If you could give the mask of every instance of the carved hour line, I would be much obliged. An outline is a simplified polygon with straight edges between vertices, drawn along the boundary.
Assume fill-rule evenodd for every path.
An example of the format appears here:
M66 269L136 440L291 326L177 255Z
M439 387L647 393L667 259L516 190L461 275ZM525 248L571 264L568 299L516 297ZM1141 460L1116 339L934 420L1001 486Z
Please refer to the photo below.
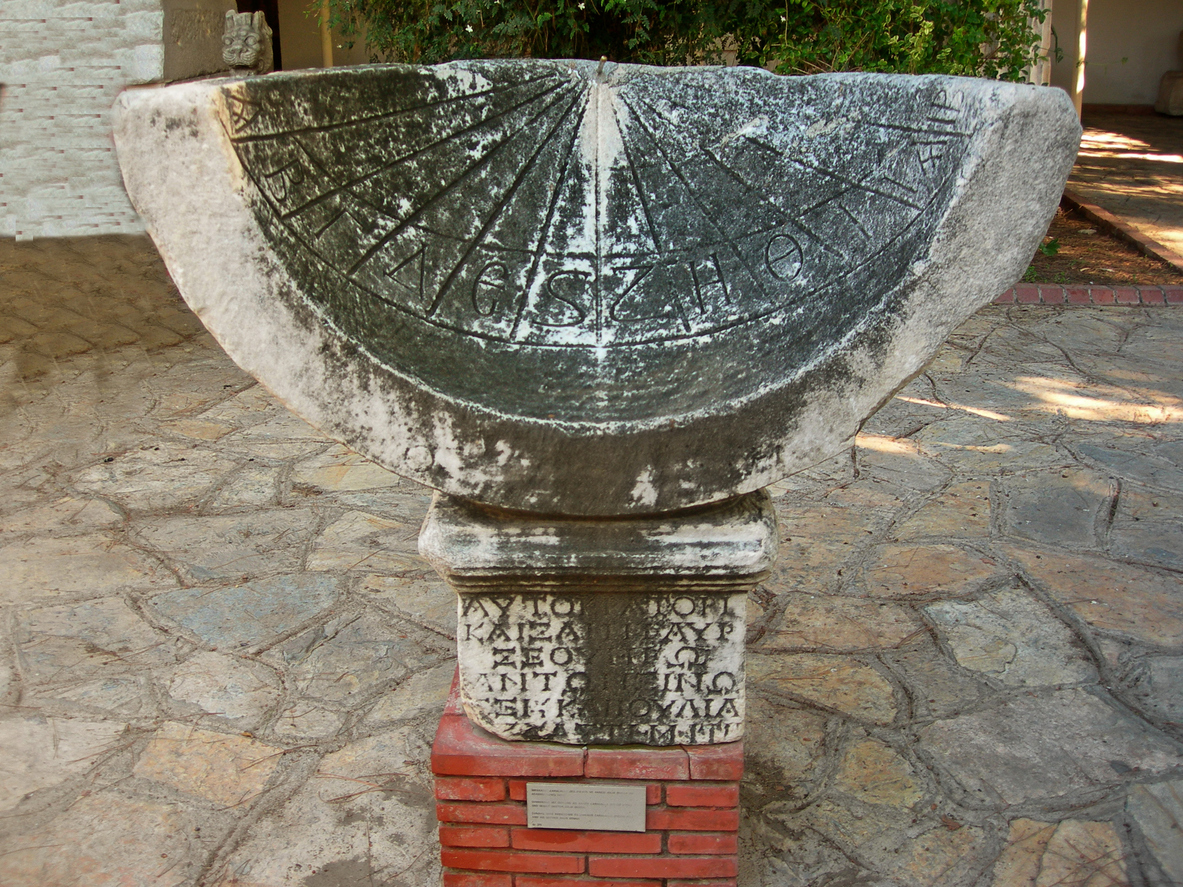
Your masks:
M760 138L756 135L749 133L744 133L741 137L749 144L772 156L775 161L781 160L783 154L776 147Z
M898 186L904 190L912 194L918 194L917 188L909 185L904 182L899 181L885 174L880 174L879 178L882 180ZM920 207L914 207L918 209Z
M789 216L765 198L739 173L724 163L710 149L704 149L704 153L720 167L746 189L749 194L769 206L786 221L782 224L791 224L805 232L824 250L845 261L849 258L839 250L831 246L826 239L812 230L804 221L803 217L817 207L812 207L802 211L795 219ZM821 206L838 195L834 195L817 205ZM848 183L848 188L840 194L850 190L854 185ZM762 233L762 231L756 231L752 233Z
M341 208L326 222L314 231L314 236L318 238L322 236L326 230L348 212L345 208Z
M426 245L421 247L385 274L392 284L413 292L421 305L425 297ZM417 287L409 286L397 278L400 271L412 263L417 261L418 274ZM388 299L382 299L388 304L394 304Z
M687 315L680 293L680 288L676 286L671 286L670 293L670 300L679 319L682 325L684 333L690 334L692 327ZM667 273L670 269L669 266L666 267Z
M542 116L561 100L561 96L552 100L540 111L536 113L521 126L507 133L504 138L469 165L463 172L434 194L373 245L348 269L347 274L353 274L382 248L397 236L430 208L434 207L442 198L476 170L484 166L507 144L524 129Z
M720 236L734 254L739 262L748 272L766 303L772 301L755 272L748 264L740 249L714 221L707 210L701 204L682 173L671 160L651 129L622 95L621 99L630 110L648 136L667 166L682 183L691 199L708 224L717 231ZM649 107L648 103L641 99L642 103Z
M830 177L861 190L878 195L910 207L918 212L922 207L885 190L874 188L867 184L867 180L856 181L832 171L810 164L799 158L785 156L791 162Z
M428 316L433 315L438 308L447 290L460 270L467 262L469 257L487 234L528 174L533 168L537 158L548 145L549 140L568 118L578 99L576 94L546 135L537 140L537 146L522 165L518 173L506 191L496 200L488 217L477 234L467 245L460 258L439 287L427 312Z
M545 251L559 198L564 186L579 133L579 127L573 127L571 136L566 149L559 174L556 178L556 183L549 196L547 211L543 223L539 229L538 239L529 271L526 280L526 287L524 295L519 301L514 321L509 334L511 340L516 337L527 303L529 294ZM584 113L590 101L590 91L584 91L583 109Z
M543 90L504 110L463 127L424 145L374 169L345 181L335 188L319 196L314 203L321 202L343 192L347 193L359 202L365 203L377 212L388 215L384 210L352 189L359 184L411 160L456 137L480 128L516 110L529 103L559 88Z
M802 211L797 217L791 218L778 208L772 205L776 212L786 219L785 224L791 224L805 232L823 249L842 260L847 260L847 256L830 245L825 238L813 231L804 221L803 216L812 211L815 207ZM746 181L743 176L725 164L708 150L703 150L706 154L758 199L768 202L759 195L755 188ZM849 187L843 193L857 187L854 183L844 182ZM824 205L826 201L822 201L818 206ZM827 173L820 168L816 171ZM778 158L783 156L777 153ZM759 231L752 233L763 233Z
M794 226L798 228L808 235L818 246L843 261L848 261L850 257L829 244L826 238L819 234L806 224L803 217L798 218L793 221Z
M622 145L626 161L642 210L655 249L659 256L663 255L663 245L656 229L648 202L645 196L645 190L641 184L637 167L626 140L622 140ZM614 105L612 111L618 131L624 131Z
M840 200L836 205L852 222L859 230L867 240L870 240L870 234L861 222Z
M929 135L937 137L943 137L947 140L954 137L965 137L969 134L956 130L935 129L899 124L895 124L879 121L864 121L871 127L907 132L919 135Z
M849 185L813 204L800 210L802 216L807 215L839 199L852 191L857 190L854 186Z
M360 117L334 123L300 127L261 134L236 136L232 139L236 144L287 138L293 136L311 133L315 134L368 124L373 122L441 107L455 102L510 92L544 80L555 80L554 75L543 75L509 85L497 86L476 92L456 95L417 105ZM238 99L242 103L246 100Z
M244 129L253 121L260 111L260 107L258 103L231 93L227 98L229 106L230 120L232 127L237 131ZM228 130L227 135L232 135Z
M396 158L374 170L362 174L351 179L320 195L303 208L309 208L341 193L347 193L357 201L365 204L384 216L390 217L383 208L371 202L364 196L353 190L355 186L396 166L429 151L455 137L485 125L491 120L495 120L506 114L511 113L524 105L553 91L553 90L539 92L500 113L480 120L433 141L415 150Z
M518 109L559 89L562 84L547 90L543 90L499 113L479 120L392 160L375 169L349 179L331 190L321 195L308 205L309 207L345 191L359 201L372 206L377 212L382 210L352 190L356 186L401 164L409 161L458 136L480 128Z

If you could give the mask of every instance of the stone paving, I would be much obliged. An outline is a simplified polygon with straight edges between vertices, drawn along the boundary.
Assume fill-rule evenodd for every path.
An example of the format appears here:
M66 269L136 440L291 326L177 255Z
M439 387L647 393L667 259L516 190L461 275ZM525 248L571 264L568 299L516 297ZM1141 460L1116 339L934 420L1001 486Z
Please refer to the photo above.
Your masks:
M1165 247L1175 256L1175 265L1183 254L1183 119L1154 114L1092 112L1086 114L1080 153L1069 181L1069 189L1075 197L1117 216L1119 220Z
M428 750L454 668L454 600L415 550L430 492L375 467L301 423L227 360L182 304L146 239L0 242L0 882L7 887L151 885L214 887L421 887L439 882ZM855 449L775 486L782 559L750 605L748 756L741 835L741 887L872 885L971 887L1162 887L1183 882L1183 351L1183 311L1167 306L1062 307L993 305L965 323L928 369L867 423Z

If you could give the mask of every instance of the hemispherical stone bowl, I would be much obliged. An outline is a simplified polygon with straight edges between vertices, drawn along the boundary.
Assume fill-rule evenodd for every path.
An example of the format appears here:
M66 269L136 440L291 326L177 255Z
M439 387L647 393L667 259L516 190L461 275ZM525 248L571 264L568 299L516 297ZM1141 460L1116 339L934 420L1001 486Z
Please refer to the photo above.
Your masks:
M690 507L760 488L845 447L866 417L922 367L954 326L1019 278L1046 229L1075 156L1080 129L1066 94L1059 90L965 78L850 75L787 78L748 68L659 68L532 60L465 62L430 67L382 66L211 80L127 92L120 98L116 140L127 187L185 299L231 356L307 420L389 469L447 493L510 509L574 515L644 514Z

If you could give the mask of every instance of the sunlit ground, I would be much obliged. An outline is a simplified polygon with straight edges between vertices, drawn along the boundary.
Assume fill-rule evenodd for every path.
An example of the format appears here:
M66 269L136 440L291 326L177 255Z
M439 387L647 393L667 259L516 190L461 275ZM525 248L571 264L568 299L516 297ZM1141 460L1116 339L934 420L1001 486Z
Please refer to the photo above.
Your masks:
M1082 137L1079 156L1088 157L1103 157L1153 161L1172 163L1183 163L1183 155L1177 154L1155 153L1147 142L1118 133L1095 130L1086 130Z
M1095 384L1083 385L1078 381L1045 376L1019 375L1001 385L1029 396L1032 400L1022 408L1022 412L1041 412L1069 419L1107 423L1127 423L1152 426L1183 422L1183 399L1164 392L1141 389L1135 397L1127 390ZM896 400L942 412L950 410L1001 424L1015 421L1017 417L993 410L954 402L940 402L900 393ZM857 446L877 452L894 455L917 455L918 445L908 439L863 432L857 436ZM940 448L1000 454L1010 451L1013 447L1003 442L976 445L941 442Z
M1183 120L1154 115L1117 114L1087 114L1077 162L1068 185L1088 202L1096 204L1122 218L1125 222L1176 253L1183 252Z

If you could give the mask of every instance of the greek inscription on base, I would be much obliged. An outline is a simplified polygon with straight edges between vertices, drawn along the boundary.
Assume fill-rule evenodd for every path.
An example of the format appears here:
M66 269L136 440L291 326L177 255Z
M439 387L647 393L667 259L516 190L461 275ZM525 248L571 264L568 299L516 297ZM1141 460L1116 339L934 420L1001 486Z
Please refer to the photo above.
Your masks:
M732 741L741 735L743 716L742 654L745 596L741 594L624 594L602 593L497 595L466 593L460 594L458 639L464 700L492 723L513 727L528 738L562 740L573 735L600 742L666 744Z

